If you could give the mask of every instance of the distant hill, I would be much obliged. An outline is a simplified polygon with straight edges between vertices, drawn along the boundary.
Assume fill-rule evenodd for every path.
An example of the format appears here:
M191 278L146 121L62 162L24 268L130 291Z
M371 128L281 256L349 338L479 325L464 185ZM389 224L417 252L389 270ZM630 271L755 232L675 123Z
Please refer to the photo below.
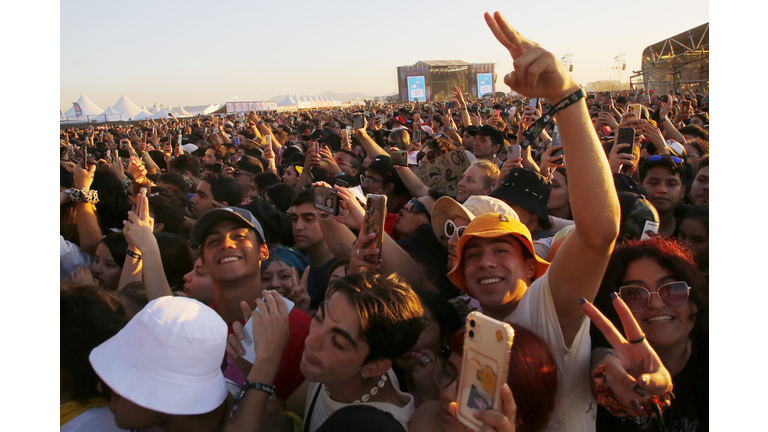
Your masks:
M338 93L330 91L328 91L318 94L321 96L330 96L333 100L337 100L345 103L352 100L361 99L373 99L374 96L364 94L359 92L351 93ZM275 96L269 99L271 101L281 101L286 98L287 95L284 94ZM391 93L395 94L396 92Z

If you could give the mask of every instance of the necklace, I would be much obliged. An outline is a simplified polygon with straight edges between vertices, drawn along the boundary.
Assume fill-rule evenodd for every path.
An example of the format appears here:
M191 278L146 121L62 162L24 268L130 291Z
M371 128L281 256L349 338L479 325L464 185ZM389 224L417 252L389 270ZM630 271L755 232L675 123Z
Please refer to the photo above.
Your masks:
M367 403L370 399L370 398L378 393L379 389L384 387L388 378L386 374L381 376L381 380L366 394L359 399L352 402L354 404ZM330 392L324 384L323 387L327 395L330 397Z

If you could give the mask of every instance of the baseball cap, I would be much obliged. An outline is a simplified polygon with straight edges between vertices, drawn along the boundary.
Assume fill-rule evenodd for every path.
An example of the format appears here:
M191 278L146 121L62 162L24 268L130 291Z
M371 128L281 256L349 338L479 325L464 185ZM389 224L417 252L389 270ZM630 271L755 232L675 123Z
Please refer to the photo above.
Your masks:
M192 241L198 245L202 245L208 232L215 224L225 221L231 221L240 223L256 231L261 242L265 242L265 238L262 226L250 211L236 207L224 207L210 210L205 213L201 218L197 220L192 230L191 235Z
M365 169L373 171L381 175L385 182L389 182L401 185L402 182L396 170L392 164L389 156L379 155Z
M429 135L434 135L434 133L433 129L429 126L425 125L421 125L420 127L422 130L423 131Z
M247 172L254 175L264 172L263 165L257 158L247 155L243 155L234 164L227 162L226 165L234 167Z
M197 145L189 143L190 144L183 144L182 147L185 153L192 153L200 148Z
M448 238L445 235L445 225L446 221L451 220L457 217L462 217L471 221L477 216L487 213L499 213L516 220L519 220L517 213L508 205L502 201L493 197L481 195L473 195L466 200L463 205L454 200L452 197L446 196L439 198L434 205L432 212L432 224L433 232L443 245L447 247Z
M620 222L620 228L617 243L629 239L640 239L645 231L651 231L658 234L659 218L656 208L645 198L641 195L629 192L619 192L618 197L621 215Z
M407 124L406 123L405 119L403 117L399 116L395 116L390 120L392 123L397 122L401 123L403 125Z
M504 134L501 130L496 127L492 125L484 125L476 130L475 136L479 135L484 136L489 136L494 144L499 144L504 146Z
M186 297L164 296L150 302L114 336L92 350L88 358L94 371L106 385L126 399L144 408L172 415L195 415L209 413L221 405L228 393L221 366L226 347L227 325L215 311L199 301Z
M464 130L466 132L471 136L476 136L477 133L479 129L480 128L474 125L469 125L471 126L467 126Z
M521 241L524 246L536 260L538 264L535 272L534 279L541 277L548 269L549 263L536 255L530 232L527 227L519 221L498 213L486 213L475 218L467 227L459 240L457 247L458 264L447 274L452 283L465 292L467 291L464 270L463 249L468 241L474 237L487 238L496 238L510 235Z
M509 204L518 206L532 213L537 215L544 221L548 221L547 205L552 187L547 178L537 173L527 169L517 167L510 170L499 187L495 189L491 192L491 196L501 199Z
M154 215L155 223L162 223L165 231L176 232L183 222L186 213L184 203L176 196L166 189L161 187L153 187L151 192L148 196L149 209Z

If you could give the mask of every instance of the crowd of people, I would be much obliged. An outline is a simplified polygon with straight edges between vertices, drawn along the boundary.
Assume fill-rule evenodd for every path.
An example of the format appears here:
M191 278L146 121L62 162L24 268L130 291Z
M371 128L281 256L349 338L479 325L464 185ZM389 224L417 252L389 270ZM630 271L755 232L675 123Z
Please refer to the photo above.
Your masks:
M513 30L499 13L484 16L491 31L514 59L514 70L503 78L516 96L473 98L457 87L452 101L394 103L276 113L221 114L114 125L64 127L61 132L60 347L61 431L363 431L466 431L469 427L457 417L468 313L475 311L512 326L515 334L498 403L474 405L473 415L487 431L708 431L708 96L687 89L662 95L650 91L584 92L551 52ZM372 196L385 197L382 233L369 230ZM433 185L429 169L458 162L463 171Z

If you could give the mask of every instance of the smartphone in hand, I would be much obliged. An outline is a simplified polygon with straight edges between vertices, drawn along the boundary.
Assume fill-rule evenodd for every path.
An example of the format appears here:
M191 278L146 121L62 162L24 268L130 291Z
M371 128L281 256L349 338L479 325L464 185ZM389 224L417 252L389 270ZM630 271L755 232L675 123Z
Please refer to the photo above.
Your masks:
M632 144L628 147L618 149L617 154L632 154L635 136L635 129L630 127L630 128L625 127L619 129L617 139L617 144Z
M383 240L384 230L384 226L387 209L386 205L387 199L387 195L371 194L367 194L366 211L364 222L364 234L368 235L372 233L376 233L376 237L370 242L363 246L366 248L378 248L378 253L373 259L369 258L370 261L376 264L381 262Z
M149 210L144 206L144 199L147 195L147 187L142 187L138 196L137 195L136 213L140 219L144 219L145 212Z
M339 199L336 190L328 187L314 187L314 193L315 201L314 205L316 209L334 216L339 216Z
M501 402L500 393L502 385L507 381L509 362L514 336L514 329L507 323L493 319L479 312L471 312L466 319L463 352L458 388L457 413L457 419L473 431L478 431L483 427L484 423L474 417L473 413L480 410L490 409L501 412Z

